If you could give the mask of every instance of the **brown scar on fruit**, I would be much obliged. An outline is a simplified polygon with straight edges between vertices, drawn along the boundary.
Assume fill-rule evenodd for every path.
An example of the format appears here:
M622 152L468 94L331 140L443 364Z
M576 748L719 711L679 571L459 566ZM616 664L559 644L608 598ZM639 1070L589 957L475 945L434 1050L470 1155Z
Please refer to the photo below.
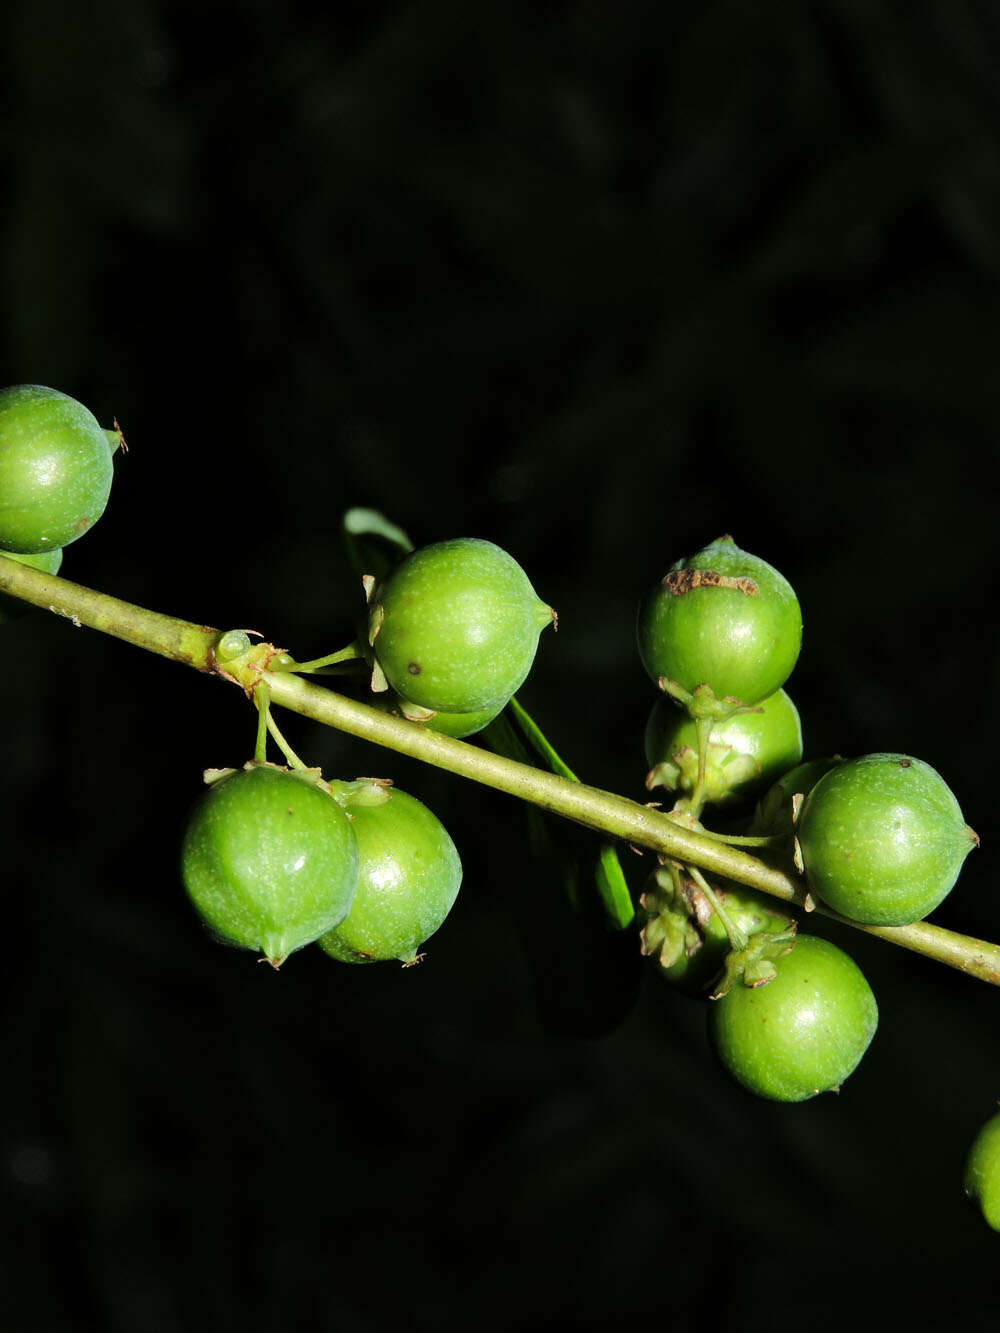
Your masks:
M746 576L728 576L711 570L689 569L669 571L662 579L661 584L671 595L679 597L699 587L715 587L736 590L750 596L759 595L759 586L753 579Z
M412 662L408 664L407 670L409 674L415 676L421 674L421 668L419 664L415 662Z

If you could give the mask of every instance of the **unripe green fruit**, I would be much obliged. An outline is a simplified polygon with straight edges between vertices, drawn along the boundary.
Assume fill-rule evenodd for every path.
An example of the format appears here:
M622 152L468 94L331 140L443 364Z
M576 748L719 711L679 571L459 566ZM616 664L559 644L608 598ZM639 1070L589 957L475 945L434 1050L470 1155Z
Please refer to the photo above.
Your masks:
M712 728L706 759L705 800L721 808L730 807L750 799L802 759L801 725L796 707L783 689L763 700L754 711L734 713ZM646 758L650 768L646 787L663 786L669 791L689 795L695 790L698 774L698 740L696 723L670 699L661 696L652 709L645 733Z
M809 890L840 914L865 924L904 925L922 919L944 899L954 884L966 856L979 840L965 822L957 800L938 773L925 762L902 754L878 753L847 761L837 766L817 783L804 802L797 830Z
M978 1133L972 1145L966 1165L964 1181L964 1189L967 1197L978 1205L987 1224L995 1230L1000 1231L1000 1112L988 1120Z
M717 540L690 557L676 563L640 606L637 627L638 648L644 666L655 683L662 677L693 693L699 685L707 685L718 699L730 698L754 705L778 690L792 671L801 647L802 623L798 601L788 581L768 563L736 546L729 536Z
M1 553L7 558L51 574L57 574L62 562L63 554L61 549L32 554L24 554L9 552ZM33 609L31 604L11 595L0 595L0 624L18 618Z
M358 849L351 821L337 802L311 776L263 765L254 765L219 779L203 794L192 813L183 840L181 863L184 885L205 923L222 941L260 952L277 968L290 954L339 924L350 909L358 879Z
M381 710L403 718L437 733L461 739L477 734L499 715L505 704L498 707L465 713L454 713L436 712L409 703L393 691L374 696L373 704Z
M416 962L420 946L444 923L461 885L462 869L458 853L445 827L425 805L398 789L371 784L347 802L359 853L358 885L349 915L333 930L323 935L318 942L327 953L341 961L359 963L395 959L405 963Z
M877 1027L878 1009L869 985L857 965L841 949L817 937L799 935L791 951L773 960L778 974L771 980L754 988L739 983L711 1006L708 1016L711 1042L724 1067L748 1090L768 1099L790 1102L804 1101L824 1091L836 1090L855 1069L867 1049Z
M477 539L456 539L425 547L408 555L377 589L370 611L369 632L375 657L388 682L404 700L439 713L468 713L501 708L522 684L532 665L541 631L554 620L554 612L537 597L525 573L513 558L493 543Z
M44 386L22 385L0 391L0 550L22 553L38 553L64 547L85 533L105 511L114 469L107 434L85 407L66 395Z

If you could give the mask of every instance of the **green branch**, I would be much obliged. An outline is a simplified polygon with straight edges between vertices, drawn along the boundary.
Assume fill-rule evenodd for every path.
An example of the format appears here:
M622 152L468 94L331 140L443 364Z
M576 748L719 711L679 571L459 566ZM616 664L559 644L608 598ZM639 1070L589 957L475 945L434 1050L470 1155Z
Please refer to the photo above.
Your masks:
M159 614L0 557L0 591L158 654L238 683L250 694L257 683L265 681L272 702L334 728L501 791L636 847L643 847L803 907L805 894L800 880L742 851L680 825L668 814L616 795L519 763L352 700L288 672L261 669L273 652L266 644L236 662L217 663L213 652L221 632ZM995 985L1000 985L1000 946L952 932L925 922L899 927L865 926L818 907L823 915L953 967Z

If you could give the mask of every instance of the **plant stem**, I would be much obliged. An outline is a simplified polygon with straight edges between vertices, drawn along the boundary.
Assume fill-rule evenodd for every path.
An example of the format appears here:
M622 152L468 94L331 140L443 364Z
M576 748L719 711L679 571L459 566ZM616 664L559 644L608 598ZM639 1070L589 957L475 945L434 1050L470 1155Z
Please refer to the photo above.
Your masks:
M323 668L347 662L353 662L363 658L363 653L360 643L353 642L346 647L323 657L311 660L304 663L293 661L283 665L282 669L301 674L311 674L320 672Z
M692 879L704 895L712 909L719 918L728 937L730 948L735 952L740 952L747 948L747 937L744 931L736 926L726 911L721 901L710 884L696 867L691 867L690 871Z
M152 612L0 556L0 591L204 672L222 675L249 690L265 682L271 701L321 723L501 791L624 842L646 848L802 907L805 894L800 880L738 849L686 828L662 812L630 800L506 758L355 701L285 671L251 672L232 662L219 667L212 652L221 632ZM995 985L1000 985L1000 946L923 922L898 927L861 925L819 906L820 914L931 958Z
M84 625L203 671L215 670L209 661L212 648L220 637L218 630L153 612L6 558L0 552L0 590L67 619L78 627Z

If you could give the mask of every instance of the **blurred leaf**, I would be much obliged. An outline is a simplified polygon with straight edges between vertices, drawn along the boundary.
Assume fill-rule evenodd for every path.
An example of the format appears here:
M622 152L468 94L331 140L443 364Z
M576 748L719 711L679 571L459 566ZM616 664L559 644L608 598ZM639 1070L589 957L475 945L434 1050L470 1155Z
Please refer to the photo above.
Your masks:
M404 531L377 510L357 507L347 510L343 517L343 534L349 560L358 576L373 575L378 579L383 578L400 559L415 548Z
M631 924L636 914L617 851L613 844L605 843L601 847L598 859L593 870L594 881L608 917L617 929L623 930ZM575 782L581 781L558 754L539 727L515 697L510 700L509 707L526 738L553 773Z

